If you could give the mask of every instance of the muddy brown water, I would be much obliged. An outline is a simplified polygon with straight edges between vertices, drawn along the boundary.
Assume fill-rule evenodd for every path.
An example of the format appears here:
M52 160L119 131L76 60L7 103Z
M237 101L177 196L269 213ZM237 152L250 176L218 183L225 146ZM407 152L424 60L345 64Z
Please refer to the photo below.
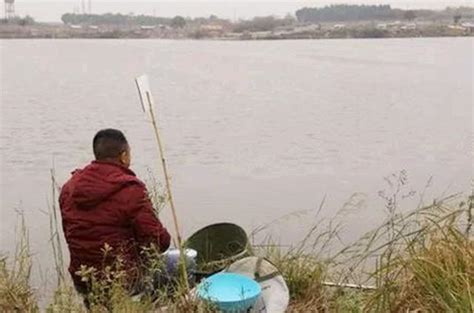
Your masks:
M159 180L161 176L153 134L148 119L141 111L133 79L144 72L148 73L155 96L179 216L185 236L212 222L231 221L243 226L248 231L293 212L301 212L279 220L259 236L270 235L280 244L293 244L299 241L307 229L319 219L332 217L353 194L357 193L346 215L343 239L349 242L381 221L385 215L378 191L387 188L384 176L404 170L408 173L410 189L422 192L428 180L433 177L424 199L460 191L469 191L472 177L473 83L473 38L448 38L441 39L343 40L248 42L129 40L16 40L0 41L1 49L1 251L11 255L15 244L16 210L23 210L29 230L34 261L42 267L43 279L51 281L51 254L47 208L50 201L50 170L53 160L58 182L64 182L74 168L85 165L91 158L91 138L98 129L109 127L123 129L132 145L134 171L149 183L149 172ZM161 216L172 232L171 214L166 208ZM319 217L315 212L323 198L325 202Z

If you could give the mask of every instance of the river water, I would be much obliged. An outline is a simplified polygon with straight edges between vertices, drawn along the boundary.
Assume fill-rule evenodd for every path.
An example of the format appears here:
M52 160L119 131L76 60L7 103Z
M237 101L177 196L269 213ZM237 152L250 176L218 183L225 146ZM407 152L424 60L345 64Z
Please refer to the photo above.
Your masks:
M51 263L48 206L51 202L50 171L54 164L57 180L62 184L69 176L69 172L88 163L92 157L91 140L97 130L108 127L120 128L125 132L132 146L133 168L144 180L149 181L150 173L161 181L157 151L149 119L141 111L133 78L145 72L149 75L166 150L178 212L185 236L212 222L227 221L238 223L250 231L263 224L293 212L301 213L282 219L266 231L282 244L295 244L317 219L333 216L354 193L357 204L346 214L344 240L350 241L380 222L386 216L377 191L387 188L385 176L405 170L409 178L409 188L422 193L432 176L424 197L428 202L434 196L469 191L473 172L473 38L448 38L441 39L340 40L240 42L139 40L17 40L1 41L1 252L11 254L15 244L15 227L19 211L24 212L35 260L46 274ZM169 210L162 211L162 218L172 231ZM318 218L314 212L324 198L325 203Z

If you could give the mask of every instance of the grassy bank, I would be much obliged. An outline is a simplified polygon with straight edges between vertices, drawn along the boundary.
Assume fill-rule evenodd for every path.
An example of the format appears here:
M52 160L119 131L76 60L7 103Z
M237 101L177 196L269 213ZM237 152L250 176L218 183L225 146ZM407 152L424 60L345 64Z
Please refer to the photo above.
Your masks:
M432 202L431 205L420 207L406 214L398 214L398 207L403 195L402 188L396 187L390 195L380 194L386 201L387 221L351 244L338 251L325 252L338 239L339 225L335 220L325 224L318 222L298 245L286 249L267 243L254 246L255 253L267 257L280 269L290 289L291 301L288 312L474 312L474 244L471 233L473 197L464 200L455 196ZM107 275L111 283L107 286L97 281L92 295L92 312L107 312L105 304L115 312L213 312L212 307L191 299L179 288L172 294L161 294L154 302L146 297L138 300L128 296L121 283L120 269ZM4 257L0 262L0 312L39 312L38 299L41 291L30 286L31 261L27 229L23 222L16 254L9 262ZM59 279L54 296L48 301L47 312L85 312L81 298L76 294L64 272L64 266L58 252L58 234L53 213L51 227L53 247ZM85 269L84 278L88 275Z

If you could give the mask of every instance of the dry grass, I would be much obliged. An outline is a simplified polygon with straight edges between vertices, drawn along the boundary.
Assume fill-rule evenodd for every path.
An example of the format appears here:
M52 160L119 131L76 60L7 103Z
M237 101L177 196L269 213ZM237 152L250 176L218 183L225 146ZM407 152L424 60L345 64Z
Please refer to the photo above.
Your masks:
M378 267L372 275L376 280L378 289L365 305L365 310L380 312L473 312L474 308L472 300L474 269L474 244L469 234L463 231L461 226L470 210L442 202L436 203L423 209L408 217L399 218L394 225L394 235L381 252L378 261ZM469 202L473 201L472 197Z
M255 248L256 252L265 256L280 269L288 285L291 299L288 312L474 312L474 244L470 232L472 219L470 219L473 197L459 207L457 197L449 197L406 214L399 214L392 208L388 221L340 251L328 257L312 252L319 251L329 245L332 239L337 238L335 230L320 226L313 228L300 244L290 249L284 249L273 246L265 248ZM92 304L90 312L214 312L207 304L192 299L185 295L184 288L178 288L172 293L163 292L153 298L144 295L141 299L131 297L124 286L120 270L109 272L107 283L96 279L89 299ZM29 283L31 265L26 228L22 221L22 229L17 251L13 263L9 264L4 257L0 262L0 312L39 312L36 296ZM66 277L59 280L57 289L47 308L46 312L86 312L81 300ZM347 288L346 283L374 285L374 291L361 288ZM94 280L90 270L84 269L84 277ZM340 286L327 287L327 280ZM157 260L151 267L161 268ZM56 265L61 264L62 259L56 258ZM56 228L51 226L52 232L56 234ZM60 247L55 246L54 251L60 251Z
M300 255L282 254L278 250L268 256L269 260L280 270L289 288L291 296L290 311L308 312L308 309L320 311L324 310L327 301L325 292L322 283L325 279L326 269L322 263L308 255Z
M20 213L20 229L18 232L20 236L18 240L16 251L13 259L13 263L9 265L6 257L0 259L0 312L38 312L37 299L30 285L31 261L29 247L28 233L25 226L23 215Z
M428 307L433 311L441 312L459 312L474 311L473 299L474 285L474 242L465 240L464 235L460 234L458 230L448 227L433 235L428 246L412 247L407 256L400 259L398 266L403 269L403 279L400 280L392 311L401 312L421 310Z
M473 197L458 207L457 197L453 196L405 214L397 214L396 208L391 208L392 215L385 223L367 234L329 259L305 254L301 248L293 248L286 252L274 247L266 251L268 258L278 266L286 280L290 291L291 299L290 312L474 312L474 242L470 234ZM313 236L325 242L334 237L332 232L325 231L327 237ZM361 288L346 288L349 282L360 284ZM341 287L327 287L325 281L334 282ZM401 194L397 186L397 191L388 198L393 199ZM373 285L373 289L366 288L367 285Z

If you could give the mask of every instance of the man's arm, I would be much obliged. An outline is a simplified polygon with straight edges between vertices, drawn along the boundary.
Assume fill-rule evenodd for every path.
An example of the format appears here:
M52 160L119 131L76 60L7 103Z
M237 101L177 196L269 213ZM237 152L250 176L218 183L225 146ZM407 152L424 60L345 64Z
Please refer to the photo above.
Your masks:
M128 208L129 216L136 239L140 246L148 246L151 244L155 244L162 251L167 250L170 244L170 235L154 213L152 204L147 194L145 186L140 184L135 184L127 188L127 195L131 201L131 206Z

